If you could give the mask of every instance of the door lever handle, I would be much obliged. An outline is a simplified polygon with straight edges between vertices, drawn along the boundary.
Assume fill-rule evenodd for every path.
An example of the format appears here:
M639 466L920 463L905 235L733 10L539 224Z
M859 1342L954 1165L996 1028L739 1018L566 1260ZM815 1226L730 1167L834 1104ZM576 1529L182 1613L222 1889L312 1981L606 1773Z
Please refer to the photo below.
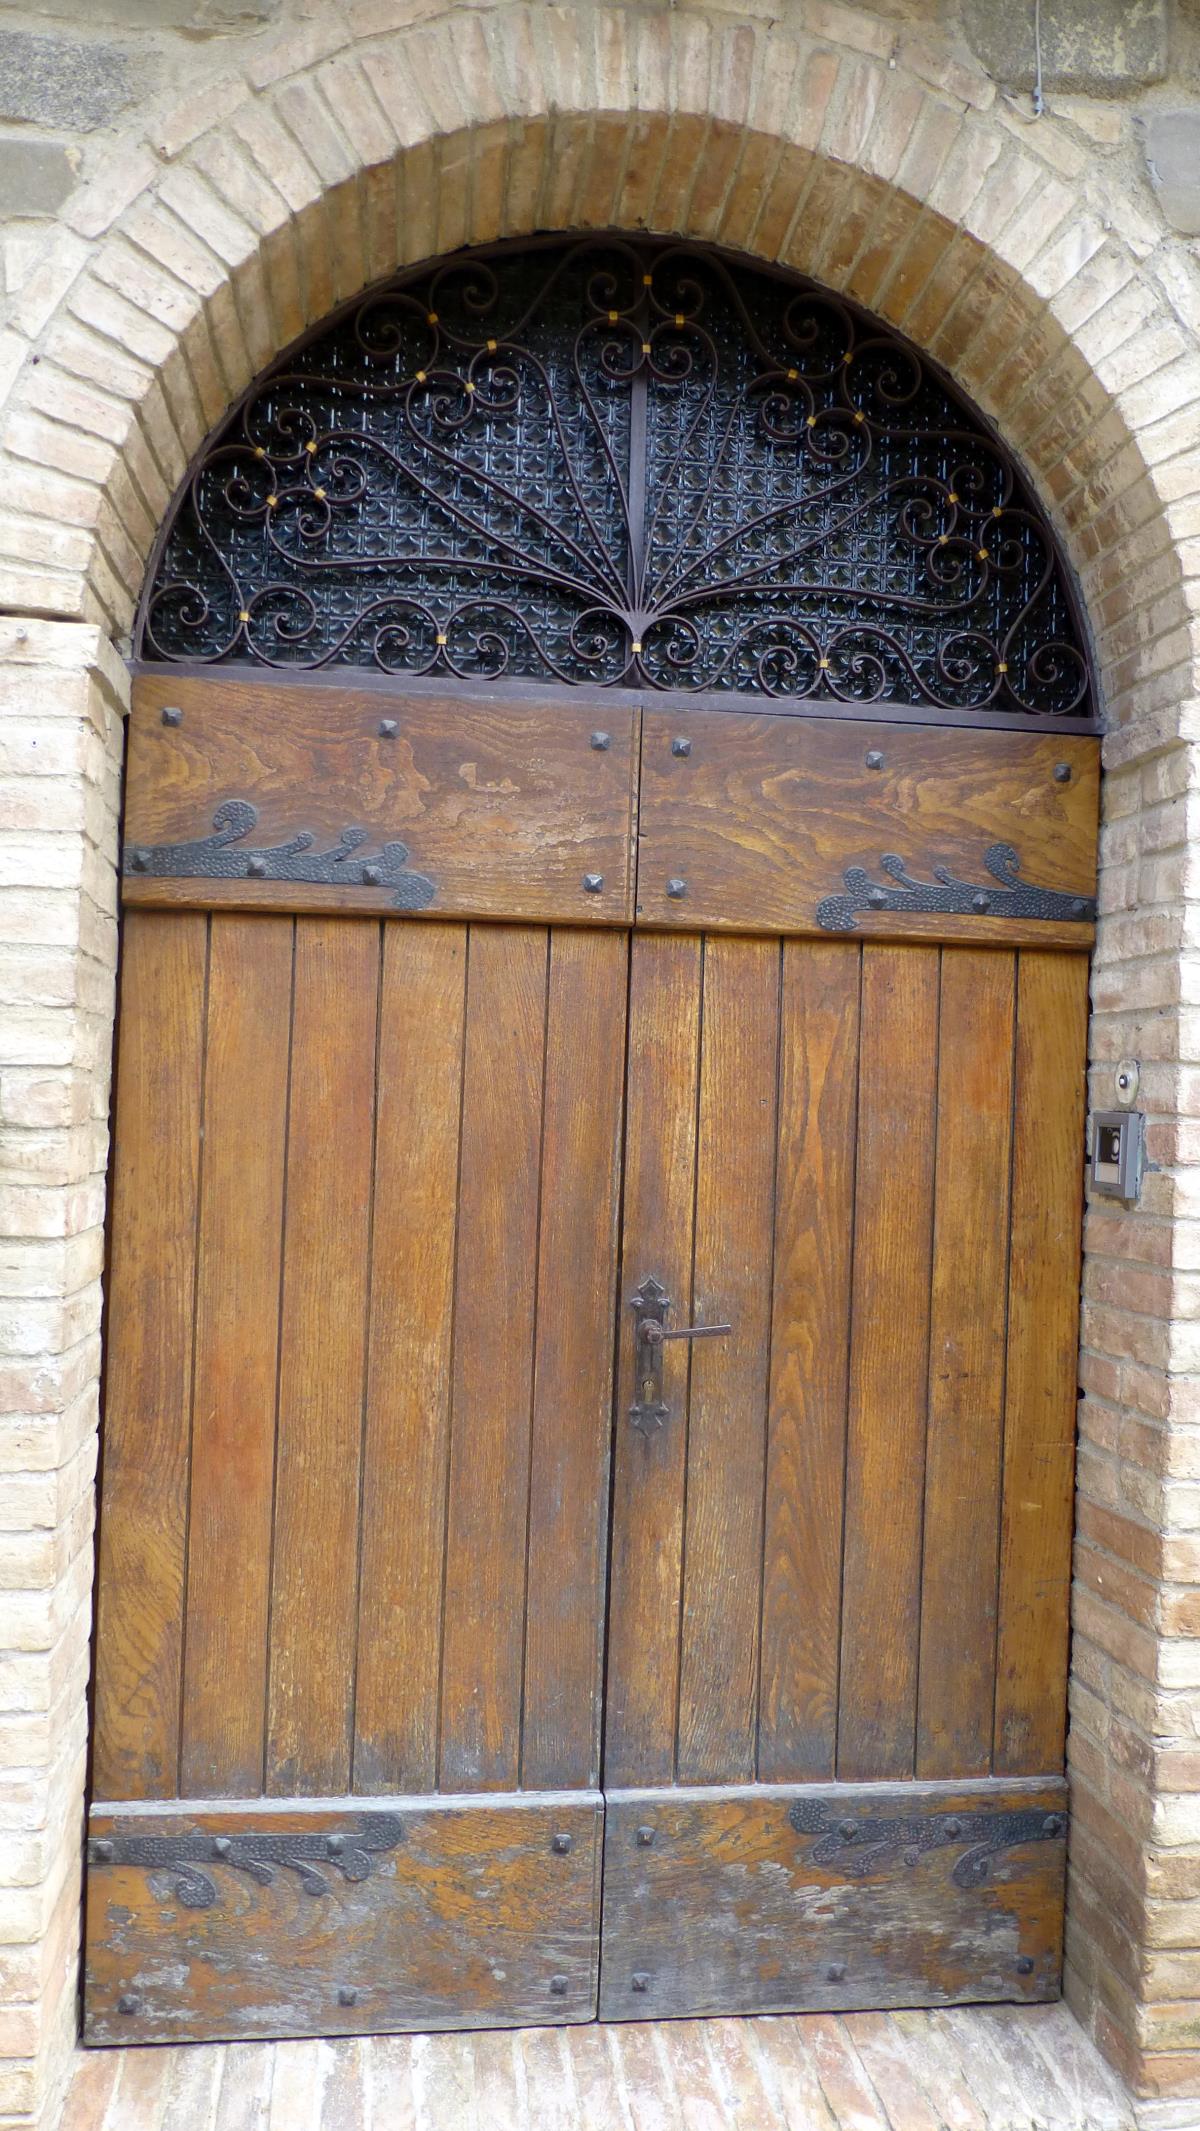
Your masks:
M729 1324L699 1325L667 1330L664 1320L672 1302L666 1290L654 1276L648 1276L631 1297L631 1306L635 1312L635 1380L638 1395L630 1409L630 1418L634 1427L647 1436L658 1430L669 1416L663 1396L662 1373L662 1347L668 1341L729 1335L733 1329Z

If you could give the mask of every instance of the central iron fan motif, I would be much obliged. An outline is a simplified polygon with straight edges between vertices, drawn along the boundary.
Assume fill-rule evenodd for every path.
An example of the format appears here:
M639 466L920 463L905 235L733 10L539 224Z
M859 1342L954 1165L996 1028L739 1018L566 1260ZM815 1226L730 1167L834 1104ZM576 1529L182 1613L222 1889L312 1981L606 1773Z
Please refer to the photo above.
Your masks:
M1004 450L911 347L829 293L692 246L612 237L455 258L364 299L252 388L187 479L142 604L136 650L148 660L249 660L287 669L369 665L389 673L483 680L512 676L662 689L724 690L1085 719L1093 714L1088 662L1048 526Z

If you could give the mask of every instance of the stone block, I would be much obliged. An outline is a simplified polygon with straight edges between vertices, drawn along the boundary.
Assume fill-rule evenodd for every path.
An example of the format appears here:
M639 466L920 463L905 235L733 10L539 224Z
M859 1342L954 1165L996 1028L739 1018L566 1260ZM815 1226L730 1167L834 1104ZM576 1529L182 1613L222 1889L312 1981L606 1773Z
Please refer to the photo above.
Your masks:
M1183 109L1147 111L1138 117L1137 127L1149 176L1165 216L1176 230L1188 237L1200 236L1200 103Z
M84 42L12 29L0 30L0 117L72 131L88 132L111 123L134 99L137 84L127 51L120 45L102 41Z
M59 208L76 183L77 157L62 142L17 135L0 137L0 198L12 203L14 213L19 216L50 216Z
M1112 95L1162 79L1170 62L1167 0L1041 0L1042 84L1047 91ZM975 53L993 78L1011 88L1032 90L1036 77L1033 7L996 6L996 0L963 0L963 26Z

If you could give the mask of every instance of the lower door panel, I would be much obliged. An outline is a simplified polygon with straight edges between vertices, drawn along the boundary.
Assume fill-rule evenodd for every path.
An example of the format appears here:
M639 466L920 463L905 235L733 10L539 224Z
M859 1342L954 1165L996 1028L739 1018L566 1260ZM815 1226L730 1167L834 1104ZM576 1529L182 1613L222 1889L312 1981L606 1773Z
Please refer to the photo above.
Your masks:
M94 1808L90 1819L85 2028L91 2043L206 2040L588 2021L596 2013L601 1801L596 1792L512 1795L106 1806Z
M623 1790L607 1793L600 2015L609 2020L1054 1998L1059 1989L1066 1826L1066 1785L1052 1780Z

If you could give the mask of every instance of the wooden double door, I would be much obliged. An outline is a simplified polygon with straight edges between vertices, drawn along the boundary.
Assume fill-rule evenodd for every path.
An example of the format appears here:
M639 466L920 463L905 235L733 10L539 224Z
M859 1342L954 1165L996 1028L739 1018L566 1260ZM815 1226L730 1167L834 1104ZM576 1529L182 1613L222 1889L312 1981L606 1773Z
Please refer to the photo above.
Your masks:
M540 757L503 792L475 732L440 714L453 745L371 774L436 892L421 913L354 907L381 883L227 867L231 842L184 832L246 794L209 693L142 684L133 744L116 1135L88 1929L87 2031L94 2041L310 2033L1052 1996L1058 1987L1065 1818L1062 1758L1086 979L1086 920L863 905L836 929L772 902L771 880L820 860L750 830L772 814L799 822L814 742L798 721L668 722L656 773L645 723L576 735L628 806L624 886L601 831ZM1095 800L1089 743L1062 740L1075 786L1032 757L977 805L1012 811L1085 902ZM723 868L692 835L671 767L732 743L706 833L733 837ZM269 769L299 719L331 713L311 692L264 689L238 713ZM923 761L899 744L909 842L932 803L941 733ZM476 843L460 894L436 861L439 792L443 828ZM879 826L854 786L845 888ZM268 814L290 777L264 774L252 806ZM780 747L802 762L781 799ZM535 888L511 884L514 848Z

